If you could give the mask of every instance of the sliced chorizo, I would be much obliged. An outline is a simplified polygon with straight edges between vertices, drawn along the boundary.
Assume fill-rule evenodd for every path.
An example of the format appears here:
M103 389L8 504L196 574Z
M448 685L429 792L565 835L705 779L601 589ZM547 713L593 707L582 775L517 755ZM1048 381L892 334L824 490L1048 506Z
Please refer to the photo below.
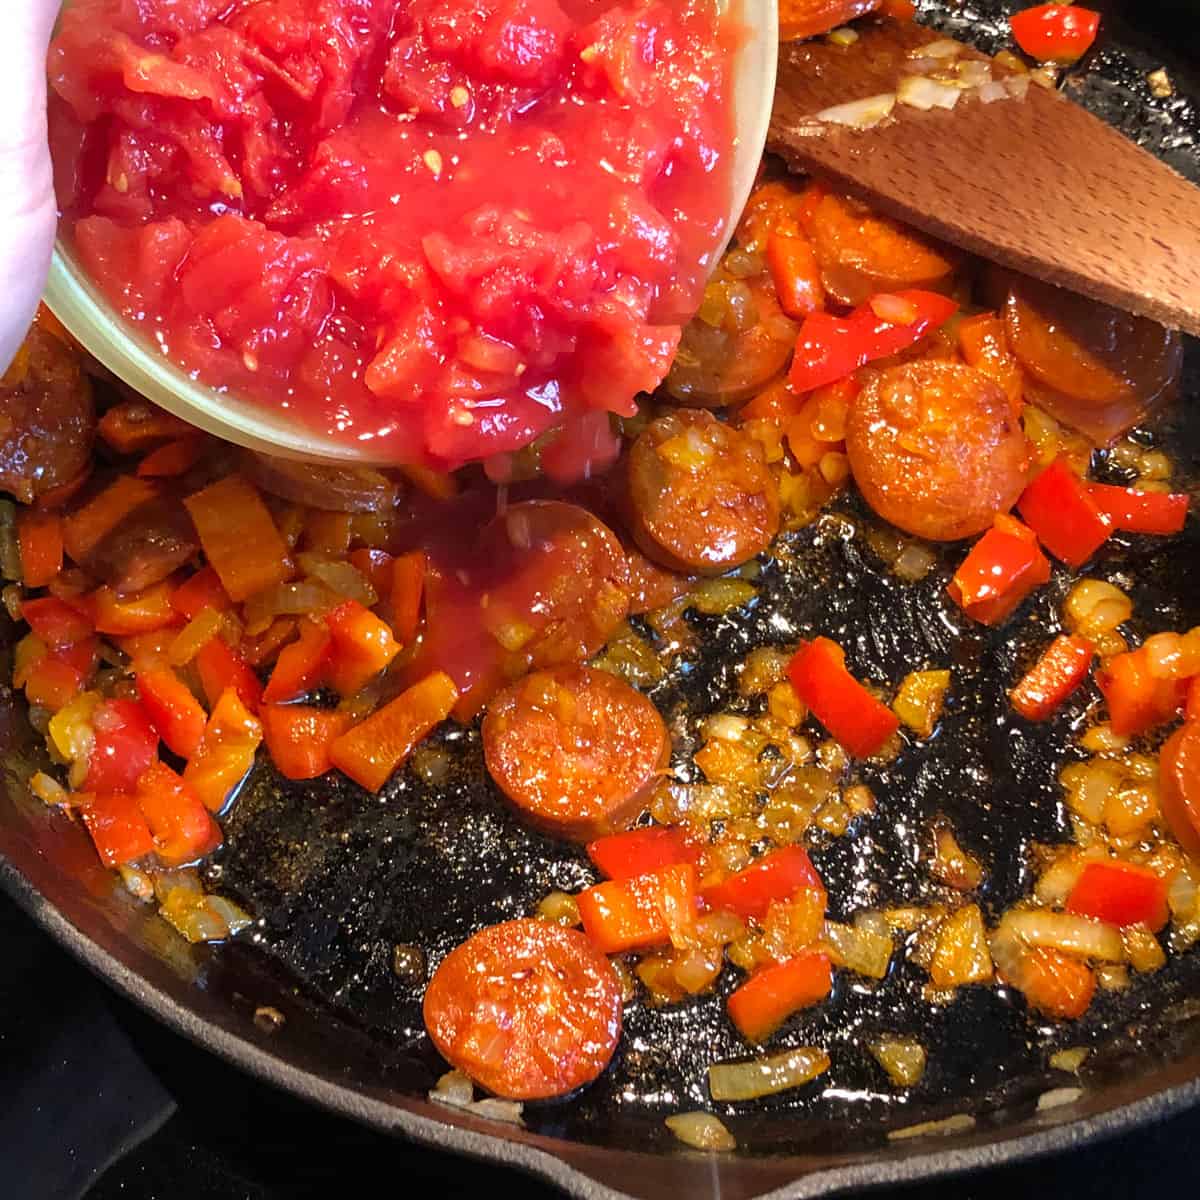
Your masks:
M620 1037L622 1021L622 990L611 964L580 931L532 919L519 919L484 928L444 958L427 987L423 1007L424 1023L433 1043L445 1060L496 1096L522 1101L566 1096L596 1079L608 1065Z
M877 293L908 289L947 290L961 261L955 251L885 217L875 214L855 200L827 193L812 212L811 235L826 292L841 305L857 306Z
M82 370L77 353L53 333L37 324L31 329L14 362L0 384L0 488L27 504L80 478L89 463L95 431L95 417L91 385Z
M936 541L958 540L985 531L998 513L1009 511L1025 486L1030 461L1028 443L1003 391L993 380L974 368L948 361L919 361L896 366L872 376L851 407L846 432L847 453L855 480L867 503L888 522L909 533Z
M192 523L181 503L173 497L157 497L137 507L94 546L81 563L93 574L110 585L121 595L139 592L165 579L199 552L200 546Z
M1200 721L1189 721L1175 732L1164 744L1160 752L1159 794L1162 815L1181 846L1193 857L1200 859Z
M1112 441L1173 395L1182 365L1181 335L1152 322L1027 277L1004 273L1001 277L1007 284L1004 308L1006 333L1011 349L1030 379L1025 398L1048 411L1051 416L1102 445Z
M664 721L650 700L618 678L600 669L576 666L535 672L499 693L489 704L482 729L485 762L492 779L526 819L543 830L568 839L585 841L624 828L638 816L647 796L669 760L670 742Z
M686 327L663 387L678 402L699 407L720 408L743 403L784 373L793 350L799 327L783 313L771 282L765 277L748 280L725 280L710 284L706 294L706 306ZM707 316L709 303L714 310Z
M760 444L740 430L723 423L704 410L674 410L653 420L631 447L625 467L626 500L630 529L639 547L649 558L679 572L716 575L742 564L768 548L780 525L779 493Z

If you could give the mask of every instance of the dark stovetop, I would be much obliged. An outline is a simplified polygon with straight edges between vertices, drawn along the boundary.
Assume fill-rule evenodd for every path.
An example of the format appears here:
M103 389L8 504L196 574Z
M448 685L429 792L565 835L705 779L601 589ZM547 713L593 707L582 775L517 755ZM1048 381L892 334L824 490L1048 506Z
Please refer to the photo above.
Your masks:
M330 1194L365 1194L394 1178L406 1194L466 1197L517 1186L526 1200L555 1200L561 1192L495 1166L477 1164L385 1137L308 1107L254 1081L169 1032L93 979L6 900L0 898L0 1135L0 1162L5 1200L290 1200ZM1023 1195L1095 1195L1118 1200L1144 1196L1151 1188L1189 1196L1200 1186L1200 1159L1193 1150L1200 1133L1199 1111L1122 1138L1037 1162L893 1192L893 1200L995 1200Z

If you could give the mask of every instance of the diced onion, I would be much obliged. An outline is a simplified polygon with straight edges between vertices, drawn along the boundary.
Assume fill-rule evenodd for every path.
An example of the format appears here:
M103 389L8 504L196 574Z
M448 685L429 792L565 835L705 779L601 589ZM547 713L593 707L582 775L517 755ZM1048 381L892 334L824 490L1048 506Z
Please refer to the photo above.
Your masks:
M573 895L560 891L552 891L538 903L536 914L538 919L567 927L577 926L582 923L577 902Z
M1010 96L1016 99L1024 99L1029 89L1030 80L1028 75L1018 75L1009 77L1004 80L1004 85Z
M1076 1087L1064 1087L1050 1090L1040 1095L1037 1102L1037 1109L1042 1112L1073 1103L1083 1095L1083 1089Z
M926 1052L923 1046L914 1040L895 1037L885 1037L869 1044L868 1048L895 1085L902 1087L912 1086L921 1080L926 1065Z
M1117 963L1124 961L1125 953L1120 932L1112 926L1093 919L1070 913L1041 910L1026 910L1006 914L1001 923L1026 945L1056 949L1075 957Z
M690 1147L701 1150L726 1152L736 1149L737 1142L722 1121L713 1114L701 1112L690 1112L667 1117L664 1122L677 1139Z
M831 31L827 36L829 42L835 45L845 47L853 44L859 40L859 34L853 28L847 27L841 27Z
M1186 921L1197 915L1197 897L1198 893L1197 880L1190 867L1185 865L1173 874L1168 891L1168 903L1174 918L1178 922Z
M894 560L893 569L898 578L907 582L918 582L924 578L934 566L936 561L934 554L928 547L918 542L908 542Z
M742 579L730 578L709 579L698 586L688 597L688 606L703 614L717 616L744 605L756 597L757 592L753 585Z
M977 88L991 81L991 68L988 62L975 59L970 59L955 63L955 69L956 73L963 84L970 88Z
M1166 956L1158 940L1145 925L1131 925L1122 929L1121 934L1130 965L1139 973L1149 973L1160 969L1166 964Z
M1082 579L1072 588L1064 604L1064 615L1067 626L1073 632L1088 636L1092 636L1115 629L1132 615L1133 606L1130 597L1112 584L1102 580Z
M747 718L731 714L715 714L704 721L702 731L705 738L714 738L719 740L737 743L741 741L750 726Z
M1049 1059L1049 1064L1053 1069L1073 1073L1077 1073L1090 1052L1087 1047L1074 1047L1055 1052Z
M298 564L304 572L344 599L357 601L365 607L372 607L378 600L378 595L364 575L349 562L330 560L315 554L302 553L297 558Z
M968 1114L958 1114L941 1120L923 1122L899 1129L887 1131L888 1140L904 1140L925 1136L945 1136L960 1132L964 1132L974 1128L976 1121L974 1117Z
M455 1107L466 1107L473 1102L474 1091L472 1082L466 1075L456 1070L452 1070L440 1076L434 1089L429 1091L428 1097L431 1101Z
M469 1105L469 1112L484 1118L522 1126L523 1105L518 1102L489 1097Z
M63 785L47 774L39 771L30 778L30 791L45 803L49 805L66 805L69 801L69 795Z
M884 93L827 108L816 113L816 119L822 122L863 129L873 127L891 115L897 98L895 93Z
M829 1055L821 1048L801 1047L749 1062L712 1064L708 1070L710 1095L717 1101L744 1101L778 1093L807 1084L828 1070L830 1065Z
M823 937L830 950L830 956L834 964L870 978L882 979L886 976L891 960L894 948L893 940L889 935L859 927L830 922L825 922Z
M1057 858L1041 875L1035 884L1034 893L1039 902L1052 906L1064 904L1087 864L1088 859L1076 852L1069 852Z
M910 326L917 320L920 314L916 304L902 296L889 293L880 293L871 297L869 303L874 314L882 320L894 325Z
M1009 93L1002 81L990 80L981 85L978 89L977 95L981 103L988 104L1008 98Z
M925 111L936 108L953 109L962 94L959 88L951 84L942 83L924 76L906 76L900 82L896 95L900 103Z
M947 60L957 58L964 48L963 44L951 39L940 39L917 48L915 56L935 58L941 60Z

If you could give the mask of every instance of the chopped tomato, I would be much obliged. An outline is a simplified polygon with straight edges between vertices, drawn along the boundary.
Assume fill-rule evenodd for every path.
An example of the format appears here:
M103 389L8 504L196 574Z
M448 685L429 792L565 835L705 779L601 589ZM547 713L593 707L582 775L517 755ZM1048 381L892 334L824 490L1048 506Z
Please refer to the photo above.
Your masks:
M1029 721L1041 721L1049 719L1078 688L1088 676L1094 655L1094 647L1088 639L1074 635L1064 635L1057 637L1011 692L1010 697L1014 708Z
M824 884L803 847L793 845L769 852L747 867L719 883L704 889L703 898L711 908L729 911L743 917L761 920L772 903L790 900L801 889L818 891L824 896Z
M1154 931L1161 929L1169 918L1166 882L1150 868L1126 862L1106 861L1089 863L1071 890L1066 903L1067 910L1121 927L1141 923Z
M142 705L135 701L124 699L111 699L102 702L92 714L91 722L94 734L94 743L88 759L88 771L84 786L86 791L96 793L124 792L133 794L141 776L157 757L159 737Z
M199 748L207 722L207 715L190 690L171 667L164 666L137 672L136 682L142 706L163 741L172 752L186 759L191 758Z
M844 650L828 638L818 637L802 646L789 665L788 674L799 697L834 738L856 757L868 757L879 752L899 728L899 721L895 714L852 676L846 668Z
M216 848L222 841L220 828L211 816L192 787L164 763L156 760L142 775L137 786L136 801L150 829L158 857L168 866L178 866L202 858Z
M1191 497L1185 493L1159 493L1090 482L1088 492L1100 511L1116 530L1146 534L1167 535L1181 532L1185 525Z
M761 968L729 996L727 1007L731 1020L746 1039L753 1042L764 1042L792 1015L825 999L832 991L832 966L827 954L807 953L777 964Z
M317 778L332 769L330 750L333 743L347 728L350 720L345 713L301 705L264 705L260 712L265 743L273 763L286 779L301 780Z
M1082 57L1095 41L1100 21L1100 13L1073 5L1043 4L1016 13L1008 18L1016 42L1024 52L1040 62L1062 65L1072 64Z
M110 868L128 863L144 857L154 850L154 841L149 827L134 796L126 792L90 792L79 797L79 807L82 817L102 862Z
M1065 460L1060 458L1044 470L1026 489L1018 501L1017 508L1028 524L1051 554L1073 567L1082 566L1110 536L1113 525L1097 504L1085 482L1072 472Z
M598 838L587 845L588 856L600 871L609 878L618 880L633 878L679 864L696 863L700 852L683 828L672 826L649 826Z
M667 944L685 945L694 927L697 900L695 867L689 863L681 863L635 878L614 880L591 887L580 893L577 901L585 932L602 953L611 954Z
M1002 514L996 518L994 526L975 543L948 586L949 594L968 616L987 625L999 625L1011 615L1037 587L1047 582L1051 574L1049 562L1039 549L1036 534L1014 519Z
M913 345L928 333L944 324L958 309L956 301L938 293L907 289L894 295L898 308L908 307L913 318L906 323L896 323L879 317L869 301L844 318L821 312L814 312L807 316L800 330L789 376L792 386L798 391L808 391L843 378L870 362L893 355Z

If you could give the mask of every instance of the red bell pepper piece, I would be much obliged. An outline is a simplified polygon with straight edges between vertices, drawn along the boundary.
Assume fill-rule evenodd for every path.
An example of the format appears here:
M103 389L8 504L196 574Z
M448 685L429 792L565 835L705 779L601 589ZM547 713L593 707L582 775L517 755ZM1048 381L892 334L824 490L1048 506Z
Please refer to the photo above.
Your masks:
M97 666L99 644L97 639L90 638L73 646L46 653L26 670L18 686L22 686L28 703L57 713L86 687Z
M170 595L173 607L189 621L193 619L205 608L211 608L219 612L229 611L233 603L212 566L206 566L175 588Z
M175 477L183 474L190 470L200 458L207 446L207 442L203 435L194 435L180 438L161 446L147 454L139 464L136 473L141 478Z
M453 680L443 672L432 672L359 724L342 734L331 746L330 756L334 765L350 778L369 790L378 792L392 775L407 759L414 749L436 726L449 717L459 699L459 691Z
M54 579L62 568L64 551L61 517L57 514L23 507L17 515L17 531L23 583L26 588L44 587Z
M1016 42L1024 52L1040 62L1066 66L1075 62L1085 54L1095 41L1100 21L1100 13L1073 5L1045 4L1024 10L1010 16L1009 21Z
M209 811L219 812L250 771L262 738L262 724L244 704L235 688L230 687L220 697L210 716L200 748L187 764L183 779L191 786Z
M829 638L819 637L802 646L789 664L788 673L799 697L834 738L856 757L869 757L878 752L899 727L899 720L891 710L876 698L846 670L844 650Z
M800 329L789 377L791 384L797 391L806 392L841 379L869 362L895 354L913 345L932 330L944 324L958 309L956 301L938 293L907 289L894 295L910 304L917 314L911 324L903 325L882 320L867 302L845 318L815 311L806 317Z
M417 639L428 561L424 551L412 551L398 557L392 565L392 575L390 597L393 630L400 645L409 646Z
M1185 720L1190 721L1200 721L1200 675L1192 678L1188 686L1187 697L1185 703Z
M677 864L637 878L609 881L584 890L577 899L584 930L602 953L609 954L673 943L685 944L694 926L697 900L695 867L690 864Z
M1161 929L1169 920L1169 912L1166 882L1150 868L1130 863L1113 861L1097 861L1087 865L1069 894L1065 907L1069 911L1121 927L1136 924L1144 924L1154 931Z
M588 856L599 870L608 878L619 880L633 878L658 871L669 866L689 863L695 865L699 858L699 848L689 839L685 830L675 826L649 826L599 838L586 845Z
M783 962L760 969L728 997L727 1008L731 1020L745 1038L753 1042L764 1042L792 1015L825 999L832 991L832 966L827 954L807 953Z
M1122 736L1140 734L1176 717L1187 700L1189 684L1187 680L1160 679L1151 674L1143 649L1139 649L1113 656L1097 674L1096 682L1106 701L1113 731Z
M327 627L302 619L298 640L286 646L281 650L262 697L264 702L273 704L291 700L320 686L324 681L332 645L332 636Z
M1094 647L1088 639L1074 635L1063 635L1057 637L1011 692L1010 698L1015 710L1029 721L1044 721L1053 716L1067 699L1073 694L1087 677L1094 655Z
M824 307L825 295L820 269L811 242L804 235L776 230L770 233L767 240L766 259L780 306L785 314L795 319L801 320Z
M207 715L190 690L171 667L165 666L139 671L136 676L136 683L142 706L163 741L172 752L186 759L191 758L198 750L206 727Z
M1052 947L1031 947L1022 954L1017 975L1011 980L1024 995L1030 1006L1053 1017L1061 1019L1076 1019L1086 1012L1096 991L1097 983L1095 974L1087 964Z
M333 768L330 754L332 744L348 727L350 718L345 714L332 710L300 705L264 705L260 712L265 744L273 762L284 777L295 780L316 779Z
M1112 525L1091 495L1088 484L1073 473L1061 457L1044 470L1026 489L1018 501L1017 509L1051 554L1073 567L1082 566L1111 535Z
M357 601L347 601L327 615L326 619L332 638L332 643L328 671L329 682L343 696L352 696L387 667L400 651L400 646L387 624Z
M995 524L974 545L948 585L948 593L969 617L989 626L1000 625L1035 589L1049 580L1051 572L1049 562L1039 549L1036 535L1019 521L1002 514L996 518Z
M56 596L46 596L25 601L21 604L21 616L40 639L51 649L60 649L83 641L93 635L94 627L90 619L76 608Z
M392 584L392 565L394 560L392 555L379 549L357 548L349 554L348 561L364 576L381 599L389 597Z
M89 758L84 790L93 793L121 792L133 794L142 775L157 757L159 737L143 707L136 701L125 699L112 699L101 702L93 713L91 721L94 734L94 742Z
M202 688L210 707L215 706L223 693L230 687L234 688L245 705L252 711L256 711L262 699L263 687L257 676L236 651L231 648L222 637L217 636L210 639L197 653L194 660L199 674Z
M143 774L138 784L136 801L151 831L156 853L165 865L178 866L195 861L212 852L222 841L222 832L192 787L164 763L156 760Z
M134 796L124 792L98 792L80 796L79 803L81 814L101 861L110 868L128 863L146 856L154 850L154 841L149 827Z
M122 598L110 587L104 586L92 592L88 598L97 632L118 637L150 632L180 624L182 619L172 604L170 586L164 581L137 594Z
M1184 528L1191 498L1185 493L1159 493L1090 482L1088 490L1094 502L1115 529L1134 533L1165 535L1176 534Z
M801 889L818 891L824 896L824 884L803 847L794 845L769 852L742 870L719 883L704 889L703 897L710 908L729 911L745 918L762 919L772 903L788 901Z

